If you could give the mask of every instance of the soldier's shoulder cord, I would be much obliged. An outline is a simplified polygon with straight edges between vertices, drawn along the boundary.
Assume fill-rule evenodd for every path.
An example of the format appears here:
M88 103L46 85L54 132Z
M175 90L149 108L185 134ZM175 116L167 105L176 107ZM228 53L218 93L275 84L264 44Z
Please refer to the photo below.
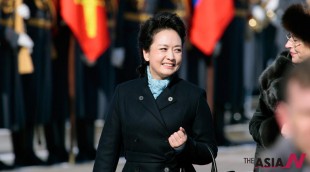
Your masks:
M0 8L3 13L8 14L13 13L14 9L14 1L12 0L0 0Z

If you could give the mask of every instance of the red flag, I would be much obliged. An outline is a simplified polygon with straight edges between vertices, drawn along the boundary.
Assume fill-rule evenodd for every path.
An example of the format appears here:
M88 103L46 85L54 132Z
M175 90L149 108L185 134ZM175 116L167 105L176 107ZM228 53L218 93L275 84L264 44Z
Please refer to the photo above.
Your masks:
M234 16L234 4L233 0L198 0L194 5L194 11L191 30L190 31L190 39L193 44L205 54L210 55L213 53L216 43L218 42L226 28Z
M68 25L77 39L85 55L90 62L96 61L99 57L108 47L110 43L105 7L104 4L104 0L61 0L61 14L64 20Z

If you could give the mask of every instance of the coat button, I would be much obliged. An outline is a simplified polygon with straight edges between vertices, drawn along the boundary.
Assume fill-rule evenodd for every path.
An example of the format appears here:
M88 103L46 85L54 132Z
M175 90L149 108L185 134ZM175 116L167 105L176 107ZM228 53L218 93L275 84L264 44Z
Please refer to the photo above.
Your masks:
M145 98L143 96L139 96L139 100L141 101Z
M169 102L173 101L173 97L169 97L168 100L169 101L171 101Z
M170 169L167 167L165 167L164 170L164 172L170 172Z
M135 170L135 172L140 172L140 168L138 167L136 167Z

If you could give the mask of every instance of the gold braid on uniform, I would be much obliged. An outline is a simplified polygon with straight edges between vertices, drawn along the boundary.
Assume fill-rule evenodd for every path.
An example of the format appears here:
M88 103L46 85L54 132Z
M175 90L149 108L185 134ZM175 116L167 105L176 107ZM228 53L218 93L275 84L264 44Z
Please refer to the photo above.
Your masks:
M7 14L13 13L14 9L14 0L0 0L0 4L1 10L2 11Z
M107 14L108 26L109 28L113 29L115 27L115 23L116 17L115 19L117 7L115 1L116 0L105 0L105 5L106 13L110 14L111 16L110 18Z
M54 5L53 5L51 0L34 0L36 7L40 10L49 12L51 14L51 18L50 19L36 18L30 18L27 22L28 25L44 29L50 29L54 23L55 25L56 23L56 11Z
M165 9L159 10L162 12L166 12L175 13L184 20L189 17L189 7L187 1L188 0L174 0L172 1L175 7L174 9Z
M5 14L10 15L10 17L6 18L0 18L0 25L8 27L13 28L14 24L13 16L14 8L14 1L12 0L0 0L0 11L1 11Z
M47 3L45 2L48 0L34 0L36 7L42 10L49 8L48 7Z
M49 10L51 14L52 20L51 18L52 22L52 26L56 26L57 24L57 13L54 5L52 1L53 0L47 0L47 5Z

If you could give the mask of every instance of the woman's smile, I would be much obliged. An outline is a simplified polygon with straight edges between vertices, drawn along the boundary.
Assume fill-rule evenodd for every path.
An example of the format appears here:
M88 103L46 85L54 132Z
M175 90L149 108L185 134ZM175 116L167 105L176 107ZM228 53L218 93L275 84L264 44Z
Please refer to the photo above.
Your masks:
M162 67L163 66L167 69L175 69L173 68L177 65L174 63L162 63Z

